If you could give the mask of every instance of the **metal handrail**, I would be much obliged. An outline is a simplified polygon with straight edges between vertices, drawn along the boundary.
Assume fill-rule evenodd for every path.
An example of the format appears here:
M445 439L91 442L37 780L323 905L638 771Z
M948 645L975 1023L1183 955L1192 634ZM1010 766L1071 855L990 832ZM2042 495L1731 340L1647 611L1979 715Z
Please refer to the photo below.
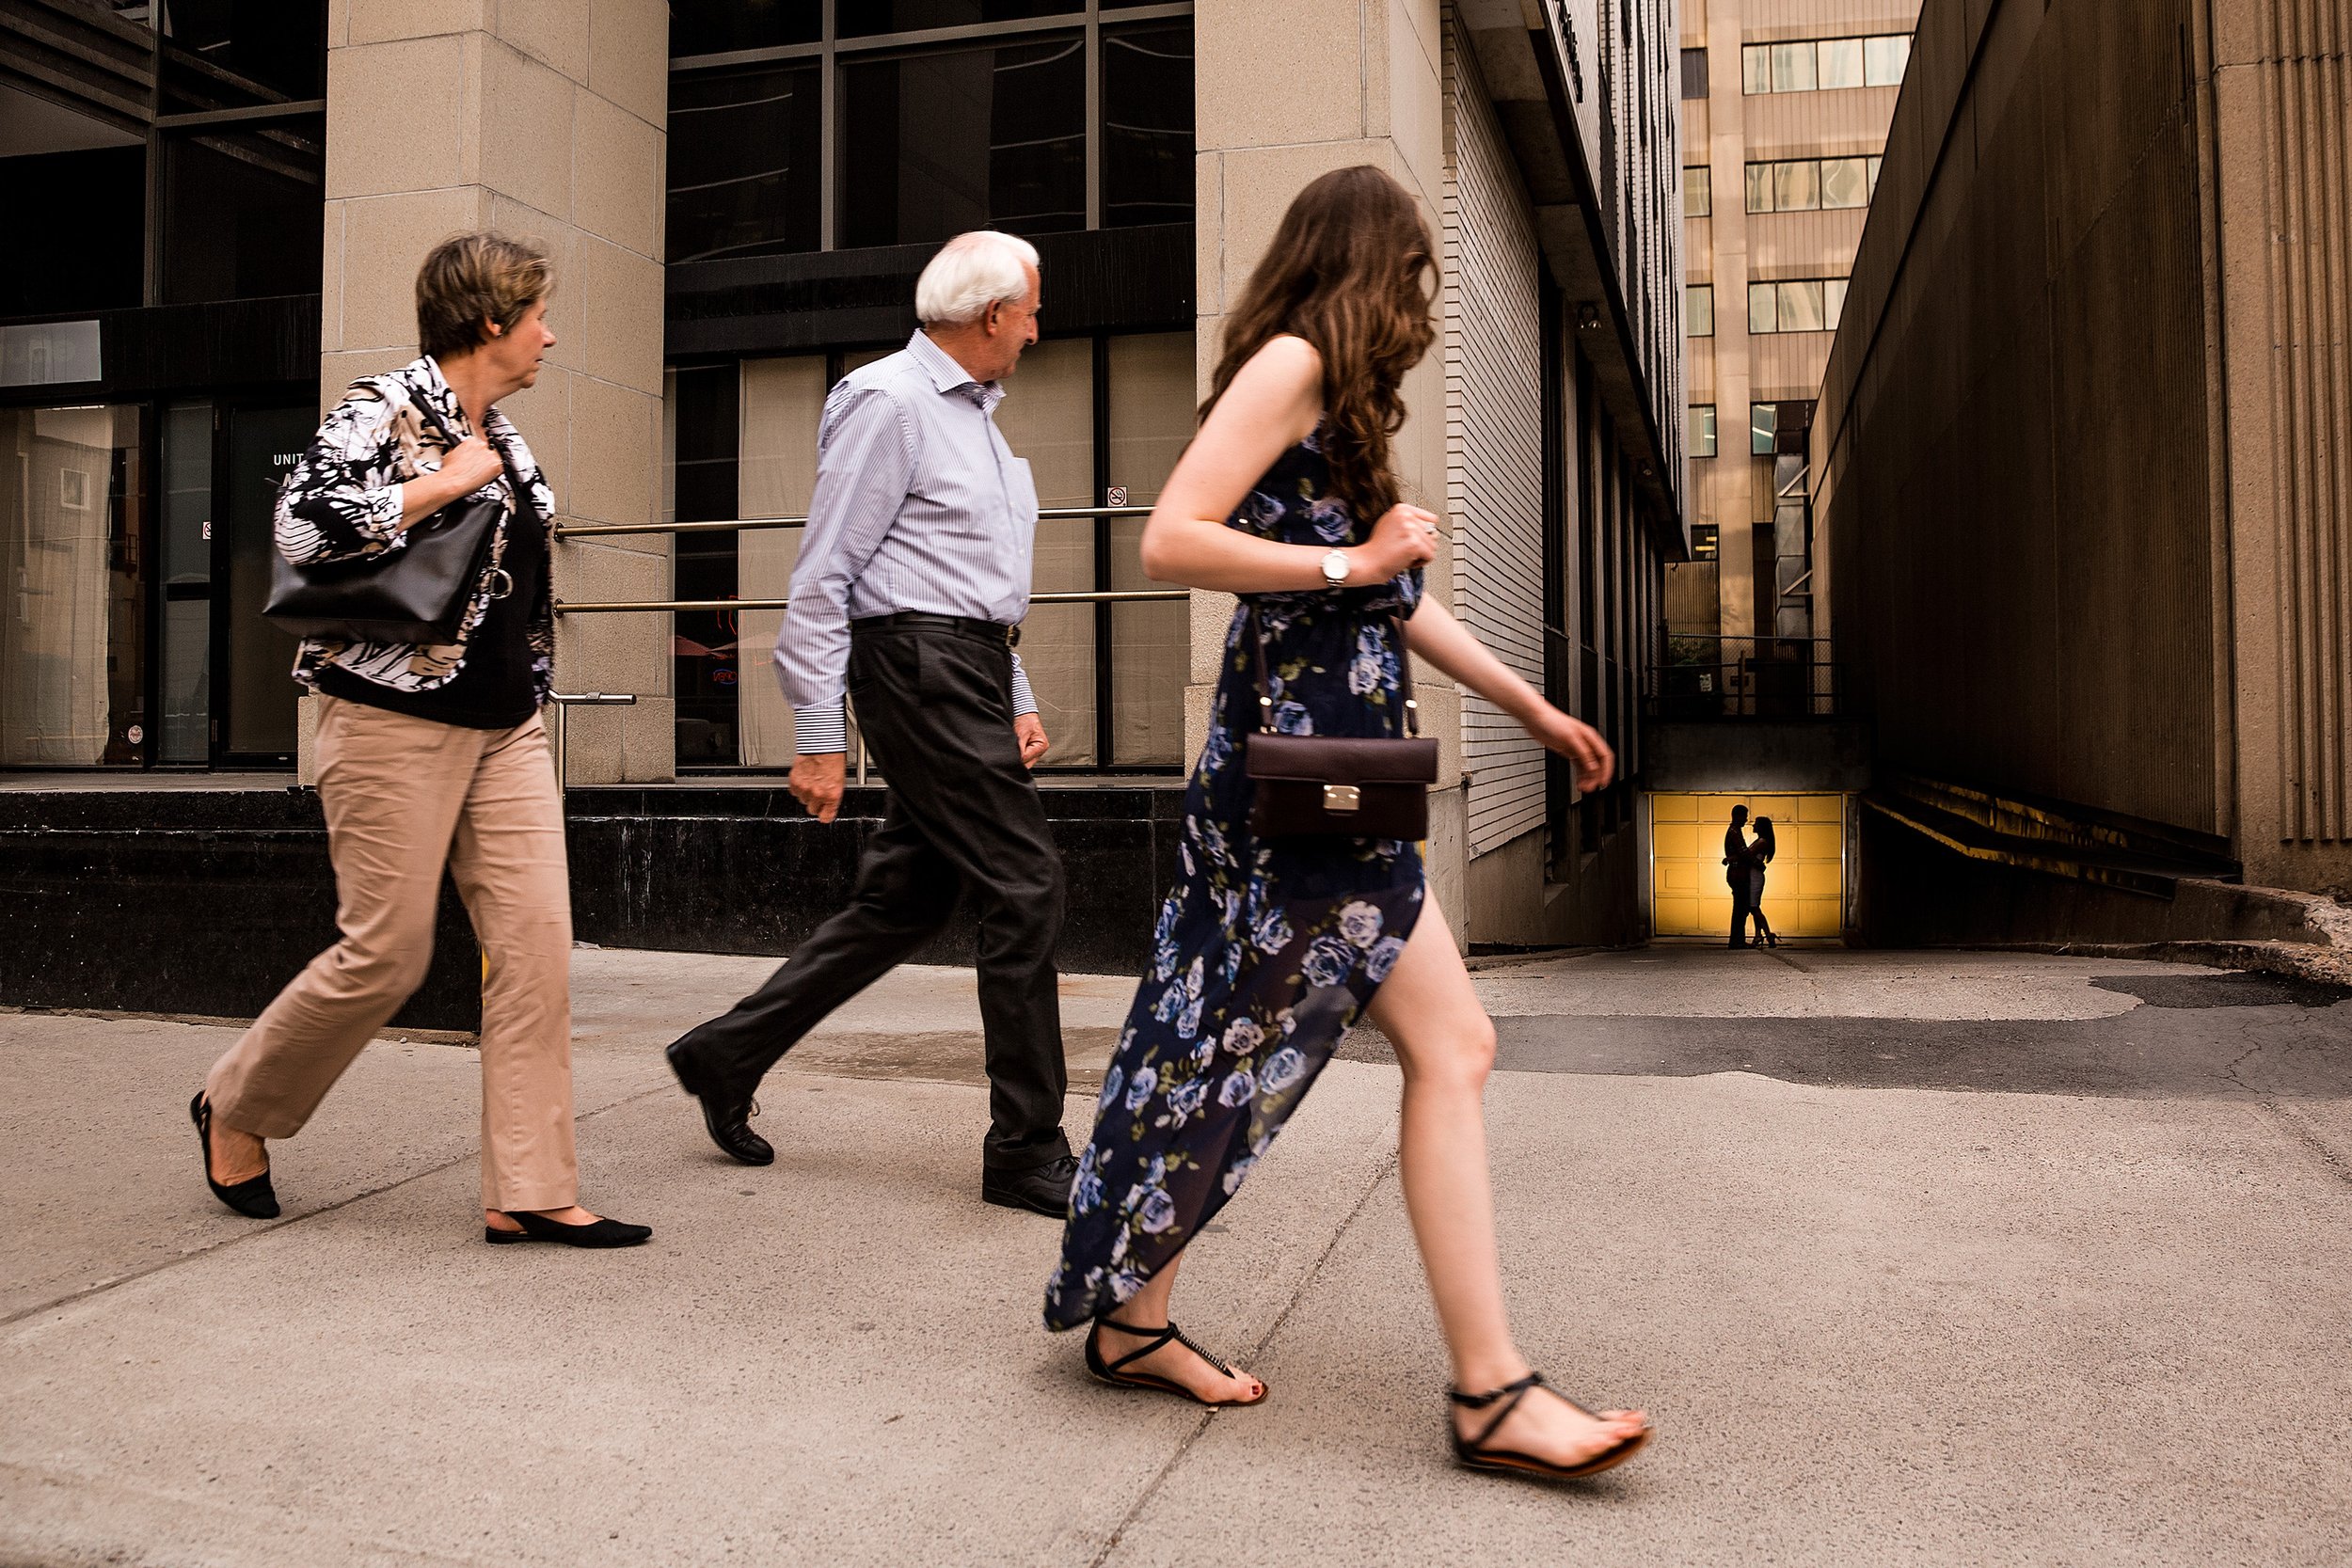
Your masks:
M796 528L805 526L808 519L804 516L643 524L582 524L559 526L554 532L557 539L660 533L694 533ZM1041 521L1070 520L1149 515L1152 507L1130 505L1126 506L1055 508L1043 509L1037 514Z
M787 608L788 600L782 598L701 600L622 601L571 603L557 600L553 608L556 614L638 611L666 611L670 612L780 610ZM1033 605L1188 601L1191 593L1184 590L1051 593L1032 595L1027 602Z

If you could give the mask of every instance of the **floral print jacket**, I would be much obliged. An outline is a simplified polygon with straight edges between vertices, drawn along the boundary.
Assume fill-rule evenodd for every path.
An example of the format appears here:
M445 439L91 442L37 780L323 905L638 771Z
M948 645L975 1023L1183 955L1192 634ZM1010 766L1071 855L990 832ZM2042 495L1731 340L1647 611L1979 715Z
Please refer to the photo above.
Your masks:
M294 564L347 561L399 550L407 543L400 525L404 483L437 468L450 445L417 411L417 402L427 401L449 428L462 436L469 428L458 401L432 356L423 356L394 372L353 382L281 487L273 523L276 546ZM294 671L294 679L314 686L319 669L331 663L377 685L406 692L425 692L449 683L463 667L468 644L487 610L515 517L509 483L503 473L478 494L507 499L510 509L454 642L438 645L304 640ZM530 492L537 526L547 529L552 558L554 499L524 440L505 415L492 408L484 435L504 455ZM544 599L534 605L529 633L538 701L544 705L552 688L553 633L551 610Z

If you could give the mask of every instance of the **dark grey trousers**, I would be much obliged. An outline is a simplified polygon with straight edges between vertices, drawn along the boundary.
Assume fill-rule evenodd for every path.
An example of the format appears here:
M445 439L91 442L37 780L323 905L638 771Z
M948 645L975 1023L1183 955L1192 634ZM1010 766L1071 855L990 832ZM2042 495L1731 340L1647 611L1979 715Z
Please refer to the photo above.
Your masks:
M759 990L684 1037L683 1047L720 1080L748 1094L785 1053L830 1013L910 957L943 927L965 890L977 918L977 970L992 1117L983 1161L991 1168L1025 1170L1069 1154L1061 1125L1067 1084L1054 955L1065 910L1063 873L1034 782L1021 763L1012 726L1009 650L946 628L853 627L848 685L867 744L889 786L885 820L866 845L850 902L800 945Z

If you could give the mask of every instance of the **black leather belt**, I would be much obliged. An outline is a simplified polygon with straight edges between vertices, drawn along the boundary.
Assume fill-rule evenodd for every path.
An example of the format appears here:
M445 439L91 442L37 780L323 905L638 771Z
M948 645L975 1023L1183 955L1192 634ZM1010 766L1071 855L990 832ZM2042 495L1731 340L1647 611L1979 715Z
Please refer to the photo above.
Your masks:
M851 630L897 628L944 630L1009 648L1017 646L1020 641L1020 626L1008 626L984 619L910 611L857 619L850 621Z

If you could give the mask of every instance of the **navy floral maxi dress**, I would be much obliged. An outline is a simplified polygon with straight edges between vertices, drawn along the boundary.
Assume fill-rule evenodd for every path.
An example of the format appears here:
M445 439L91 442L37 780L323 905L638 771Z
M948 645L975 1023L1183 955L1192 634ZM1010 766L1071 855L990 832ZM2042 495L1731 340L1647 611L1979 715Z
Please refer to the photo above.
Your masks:
M1286 733L1389 737L1402 734L1401 657L1391 617L1411 615L1422 588L1419 569L1377 587L1247 595L1230 631L1207 740L1188 789L1177 882L1158 915L1152 965L1139 987L1104 1082L1095 1132L1078 1165L1060 1262L1047 1286L1046 1326L1065 1330L1110 1313L1170 1261L1241 1185L1391 969L1424 906L1420 846L1403 841L1318 837L1256 841L1248 826L1254 790L1243 766L1245 738L1259 721L1248 609L1254 603L1264 630L1274 727ZM1229 526L1279 542L1327 546L1357 543L1369 532L1329 490L1328 466L1313 435L1276 462L1229 520Z

